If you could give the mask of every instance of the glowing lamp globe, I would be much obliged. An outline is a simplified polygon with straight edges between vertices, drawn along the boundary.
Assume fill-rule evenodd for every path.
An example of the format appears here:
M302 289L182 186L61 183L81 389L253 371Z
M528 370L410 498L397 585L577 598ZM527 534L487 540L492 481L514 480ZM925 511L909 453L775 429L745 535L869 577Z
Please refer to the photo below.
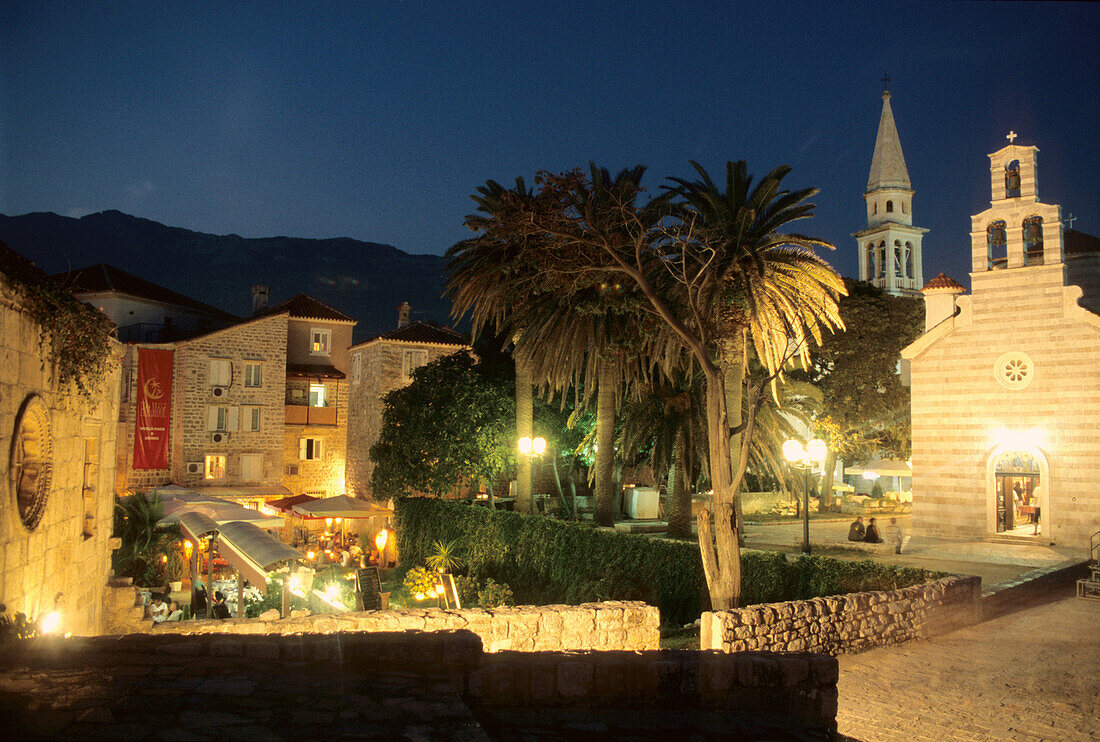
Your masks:
M788 462L798 462L804 460L806 453L801 442L793 438L785 441L782 448L784 457Z

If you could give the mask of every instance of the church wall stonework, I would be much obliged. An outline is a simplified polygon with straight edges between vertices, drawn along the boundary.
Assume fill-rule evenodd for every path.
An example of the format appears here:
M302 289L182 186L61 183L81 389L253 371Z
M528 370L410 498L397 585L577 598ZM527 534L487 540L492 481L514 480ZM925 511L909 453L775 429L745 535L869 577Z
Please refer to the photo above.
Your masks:
M117 360L90 401L71 389L59 388L39 346L39 326L24 312L22 295L0 276L0 451L0 480L5 487L0 519L0 601L11 615L20 611L33 620L57 609L62 615L61 631L82 634L96 634L102 629L104 597L109 576L113 519L114 454L118 405L119 373ZM34 528L28 529L21 518L11 483L12 450L18 416L32 394L41 400L41 407L52 444L52 479L41 518ZM111 352L121 356L121 347L113 342Z

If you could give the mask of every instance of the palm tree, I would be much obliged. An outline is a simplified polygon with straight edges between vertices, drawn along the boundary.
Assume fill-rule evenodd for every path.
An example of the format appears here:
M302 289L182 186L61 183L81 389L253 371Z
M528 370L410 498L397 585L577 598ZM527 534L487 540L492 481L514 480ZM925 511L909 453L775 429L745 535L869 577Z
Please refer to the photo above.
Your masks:
M753 416L743 419L743 394L748 365L749 343L773 387L793 349L804 353L809 337L820 342L823 331L842 326L836 304L844 289L841 279L812 249L831 248L830 244L814 238L778 232L790 223L809 216L814 206L807 201L817 190L782 191L781 181L790 171L789 166L778 166L753 187L744 162L727 162L724 187L719 187L699 164L691 162L700 179L693 181L672 178L682 202L676 212L681 229L671 242L671 251L679 262L676 291L679 305L689 311L678 316L668 310L666 318L694 355L706 379L710 467L715 509L712 541L711 513L704 511L699 518L700 547L714 610L736 607L740 599L740 548L736 535L738 489L748 462L747 449L752 439Z
M115 513L114 535L120 538L121 546L114 553L112 559L114 569L118 575L127 574L135 578L135 584L153 584L160 569L158 560L167 554L172 544L179 540L178 528L167 529L158 527L159 522L163 517L163 506L155 492L151 499L141 494L130 496L116 502Z

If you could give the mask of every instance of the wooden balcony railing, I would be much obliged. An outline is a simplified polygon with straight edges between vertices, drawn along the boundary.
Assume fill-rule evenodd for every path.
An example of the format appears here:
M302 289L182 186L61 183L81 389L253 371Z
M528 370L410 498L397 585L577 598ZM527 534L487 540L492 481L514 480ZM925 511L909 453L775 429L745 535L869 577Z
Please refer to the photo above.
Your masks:
M285 424L292 425L333 426L337 425L337 407L315 407L303 405L285 405Z

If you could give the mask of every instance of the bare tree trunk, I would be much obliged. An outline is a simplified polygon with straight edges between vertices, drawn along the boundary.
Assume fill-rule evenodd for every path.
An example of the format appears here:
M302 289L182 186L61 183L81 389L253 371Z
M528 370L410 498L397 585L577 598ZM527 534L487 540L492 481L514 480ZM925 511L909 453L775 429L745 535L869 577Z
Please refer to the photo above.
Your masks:
M712 611L728 610L739 606L741 591L741 567L740 548L735 531L735 512L734 508L735 490L731 468L731 439L722 371L709 364L702 364L706 380L706 395L709 457L713 495L713 524L711 509L705 509L698 515L698 537L703 565L711 600Z
M558 456L553 450L550 454L550 461L554 477L555 488L561 504L562 510L562 514L568 518L570 511L569 504L565 496L558 467Z
M836 452L832 448L828 448L820 485L819 512L834 511L834 506L833 487L834 473L837 456Z
M671 536L687 537L691 536L691 488L686 485L685 452L686 445L683 429L677 431L674 446L674 462L670 470L668 478L668 499L669 505L667 534Z
M514 353L515 367L516 419L517 440L525 436L529 438L533 438L533 392L529 361L525 353L516 348ZM517 479L515 511L523 513L531 513L533 504L532 491L532 462L529 457L520 455L517 460Z
M731 429L738 429L743 423L744 381L746 370L746 361L745 357L746 339L742 330L737 338L725 339L719 342L719 358L723 379L728 420ZM730 437L730 466L733 477L739 472L741 463L743 434L737 433ZM739 486L733 495L733 502L738 543L744 543L743 516Z
M599 364L599 377L597 393L596 448L594 467L595 483L595 523L599 526L614 526L614 513L613 509L615 484L614 469L614 433L616 400L614 391L615 366L613 361L601 360Z

